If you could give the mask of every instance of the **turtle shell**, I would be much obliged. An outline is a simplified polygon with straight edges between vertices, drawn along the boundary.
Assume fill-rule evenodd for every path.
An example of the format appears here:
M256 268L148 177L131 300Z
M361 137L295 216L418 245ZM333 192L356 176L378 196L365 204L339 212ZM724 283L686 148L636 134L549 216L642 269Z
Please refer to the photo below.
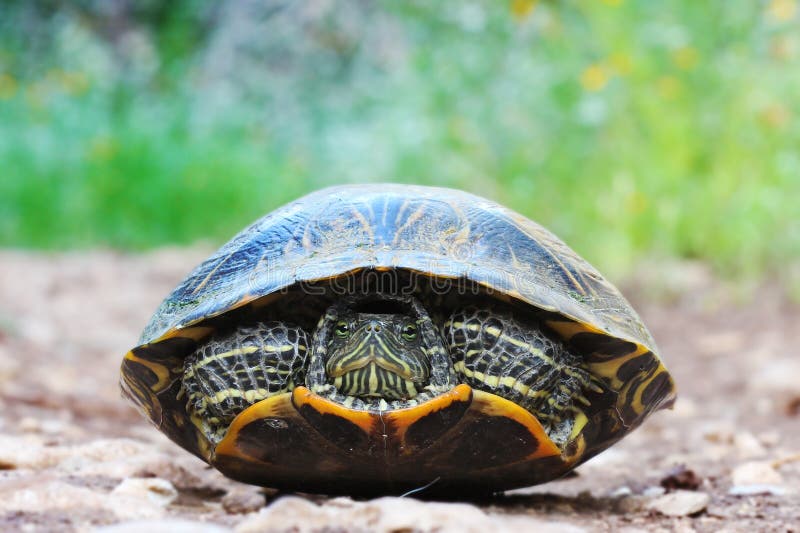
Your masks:
M615 287L549 231L519 214L486 199L457 190L418 186L378 184L331 187L315 192L270 213L242 231L199 266L164 300L143 332L139 345L125 355L120 380L125 394L171 439L236 479L269 486L319 492L400 491L437 479L440 486L500 490L554 479L616 442L656 409L670 405L675 398L674 382L656 353L655 343L635 311ZM399 270L439 279L467 281L536 315L564 340L569 350L582 356L585 367L605 384L609 393L593 402L596 407L576 422L567 442L557 447L530 413L503 398L462 385L418 407L379 414L347 409L315 395L303 387L259 402L239 414L220 443L210 443L186 408L181 389L182 360L215 331L215 323L248 308L266 309L286 291L300 284L321 282L365 270Z

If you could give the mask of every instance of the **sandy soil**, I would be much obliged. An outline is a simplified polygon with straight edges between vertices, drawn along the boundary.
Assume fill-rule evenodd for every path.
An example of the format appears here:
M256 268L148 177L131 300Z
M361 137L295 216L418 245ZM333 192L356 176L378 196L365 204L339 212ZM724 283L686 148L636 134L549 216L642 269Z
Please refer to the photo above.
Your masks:
M118 364L161 299L210 250L196 248L185 250L167 249L144 255L125 255L108 252L52 254L0 251L0 531L49 530L168 531L461 531L537 529L541 531L798 531L800 516L800 308L791 305L777 287L764 286L748 304L740 288L716 282L701 265L643 265L640 276L622 287L651 329L678 384L680 397L673 410L658 413L621 443L579 468L573 477L479 502L442 503L404 498L384 498L367 501L275 493L229 481L165 439L120 398L117 382Z

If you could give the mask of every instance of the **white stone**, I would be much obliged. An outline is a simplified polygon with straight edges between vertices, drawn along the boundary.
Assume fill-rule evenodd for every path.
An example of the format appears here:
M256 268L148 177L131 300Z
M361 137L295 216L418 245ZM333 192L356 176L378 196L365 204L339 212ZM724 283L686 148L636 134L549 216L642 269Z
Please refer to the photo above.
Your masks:
M116 524L93 529L97 533L140 533L144 532L149 533L222 533L229 532L230 529L219 525L205 522L177 519L161 519L159 520L135 520L123 522Z
M679 490L659 497L649 503L647 508L668 516L689 516L703 511L707 506L710 501L710 496L703 492L699 492L683 490Z
M762 457L767 453L764 447L754 435L748 432L739 432L734 435L734 445L736 448L738 456L743 459L749 459L758 457Z
M266 502L264 493L260 487L245 485L232 487L220 501L223 509L230 514L242 514L257 511L264 507Z
M615 498L627 496L631 496L632 492L631 488L627 486L621 486L616 489L610 493L610 497Z
M166 480L158 478L126 478L111 491L111 496L117 496L130 497L134 499L141 499L153 504L163 507L167 506L177 498L178 492L170 482Z
M514 517L503 515L490 515L471 505L456 503L423 502L409 498L386 497L366 502L356 502L346 498L336 498L319 506L298 497L285 497L247 518L236 527L236 533L253 533L269 530L279 523L281 530L307 532L340 527L357 531L383 532L410 531L436 531L440 533L462 533L492 531L493 533L534 530L543 533L582 533L585 529L560 522L544 521L534 517Z
M735 468L732 473L732 481L734 486L749 485L781 485L783 481L782 477L778 471L774 468L770 462L760 461L753 461L744 463Z
M643 490L642 495L646 497L657 497L662 495L667 491L663 487L657 486L649 486Z
M788 491L785 487L778 485L756 484L751 484L747 485L734 485L728 490L728 494L736 496L746 496L767 494L777 496L781 496L786 495Z
M160 518L164 513L164 506L152 504L149 500L123 494L117 495L110 495L84 487L77 486L57 480L51 480L49 476L43 476L34 483L28 482L17 483L10 491L3 491L0 501L0 512L17 512L46 513L52 510L67 512L73 512L78 508L86 510L93 510L99 514L106 513L123 520L129 519Z

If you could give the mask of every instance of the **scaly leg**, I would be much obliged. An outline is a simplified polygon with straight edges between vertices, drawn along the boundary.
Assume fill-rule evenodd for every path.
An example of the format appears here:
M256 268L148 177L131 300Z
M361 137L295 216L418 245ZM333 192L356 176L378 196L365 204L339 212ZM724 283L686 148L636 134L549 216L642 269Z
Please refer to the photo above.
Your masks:
M277 322L268 322L239 328L227 335L214 337L185 359L183 385L187 394L189 411L202 421L207 436L221 437L234 417L254 403L274 395L292 390L295 385L304 383L308 345L308 336L302 329Z
M471 307L455 311L443 325L443 334L457 373L461 375L464 382L477 389L492 393L515 402L530 411L547 428L557 426L570 411L579 411L590 404L585 391L603 392L601 385L581 364L581 359L568 351L563 344L547 335L534 323L527 323L508 313L489 308L483 309Z

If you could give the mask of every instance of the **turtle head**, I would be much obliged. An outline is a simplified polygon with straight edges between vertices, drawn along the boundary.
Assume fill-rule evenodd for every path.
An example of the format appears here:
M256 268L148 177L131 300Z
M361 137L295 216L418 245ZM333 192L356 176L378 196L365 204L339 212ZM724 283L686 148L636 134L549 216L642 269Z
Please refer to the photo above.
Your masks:
M431 372L430 359L423 341L422 328L428 327L425 321L411 315L402 313L377 313L348 310L333 321L328 339L327 353L328 357L325 366L328 381L341 393L349 396L381 398L392 400L413 398L429 381Z

